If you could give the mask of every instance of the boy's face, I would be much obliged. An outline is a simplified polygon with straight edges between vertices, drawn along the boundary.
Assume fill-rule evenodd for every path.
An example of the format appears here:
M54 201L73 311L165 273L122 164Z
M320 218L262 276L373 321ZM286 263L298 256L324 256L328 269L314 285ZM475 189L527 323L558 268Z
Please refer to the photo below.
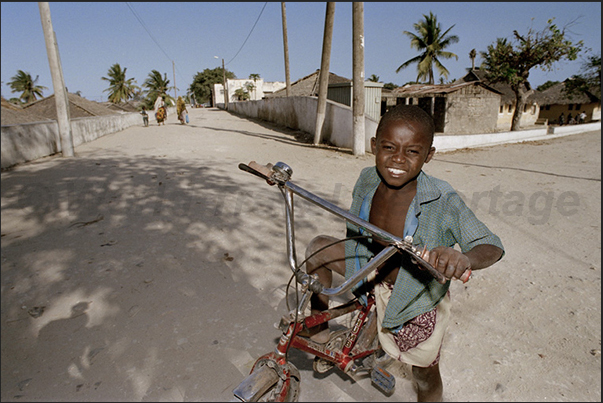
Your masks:
M425 128L415 122L409 122L401 120L395 120L383 127L378 137L372 137L371 142L371 149L375 155L376 167L382 178L389 187L400 188L416 178L425 163L429 162L435 152L435 148L431 146L431 137Z

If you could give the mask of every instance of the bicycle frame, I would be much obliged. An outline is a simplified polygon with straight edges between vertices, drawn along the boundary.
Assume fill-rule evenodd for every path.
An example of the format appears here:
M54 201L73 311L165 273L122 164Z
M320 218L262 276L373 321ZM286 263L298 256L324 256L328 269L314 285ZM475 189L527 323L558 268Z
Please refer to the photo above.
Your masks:
M289 181L292 174L291 168L282 162L277 162L270 173L261 171L264 166L239 164L239 168L262 178L272 185L277 184L283 196L285 204L287 254L288 262L297 282L302 286L302 297L294 312L290 312L288 317L283 317L279 326L283 333L274 351L259 358L254 365L249 376L233 391L236 397L243 401L255 401L262 397L270 388L275 388L272 397L274 401L297 400L297 391L293 382L299 382L299 373L295 367L287 361L287 353L290 348L295 348L312 354L326 366L333 365L347 374L355 374L361 369L370 371L376 367L375 363L364 366L357 365L358 360L364 359L376 353L378 349L374 344L376 333L376 313L372 308L374 304L374 297L368 294L366 306L356 299L340 305L309 316L304 315L312 293L320 293L330 296L337 296L345 293L376 270L379 266L396 253L402 252L411 253L416 262L427 270L439 281L446 281L443 275L420 256L420 252L412 244L412 237L401 239L315 195ZM325 288L318 280L317 276L305 273L298 267L295 246L293 194L294 194L356 225L372 235L385 241L388 245L350 278L336 288ZM351 329L345 333L341 345L332 347L328 343L320 344L298 334L303 328L311 328L331 320L357 311L359 312ZM380 367L380 371L370 373L374 383L383 391L392 391L394 382L393 377Z

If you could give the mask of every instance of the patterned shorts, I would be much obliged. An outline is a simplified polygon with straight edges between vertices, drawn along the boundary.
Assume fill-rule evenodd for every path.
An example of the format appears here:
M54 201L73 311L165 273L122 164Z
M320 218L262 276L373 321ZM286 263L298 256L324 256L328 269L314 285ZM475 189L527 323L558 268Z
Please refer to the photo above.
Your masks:
M402 328L395 332L391 332L381 328L379 323L379 337L383 348L389 355L398 360L418 367L430 367L439 363L441 346L446 328L449 320L450 304L450 297L449 292L438 306L430 311L421 314L405 323ZM392 290L393 285L381 283L375 289L381 297L377 308L382 315Z

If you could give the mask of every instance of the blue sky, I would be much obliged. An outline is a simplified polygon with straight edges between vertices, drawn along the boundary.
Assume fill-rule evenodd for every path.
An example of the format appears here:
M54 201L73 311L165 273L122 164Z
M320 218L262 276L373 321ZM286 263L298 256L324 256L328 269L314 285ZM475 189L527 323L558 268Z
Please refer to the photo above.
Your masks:
M281 2L86 2L74 3L50 2L50 12L59 47L65 82L70 92L80 91L84 97L97 101L106 101L107 82L101 79L115 62L127 69L126 76L142 85L152 69L166 74L172 86L174 81L174 62L178 95L185 93L197 72L221 66L221 58L225 60L227 70L244 79L256 73L266 81L285 81ZM530 27L540 32L551 17L560 28L569 24L567 31L573 41L583 40L586 47L599 54L601 50L601 2L364 2L365 76L377 75L381 82L401 85L416 78L416 66L411 66L396 73L398 66L418 54L403 31L414 32L413 25L432 11L444 30L454 25L450 33L458 36L460 40L448 49L459 57L442 61L450 72L449 79L456 79L464 75L471 62L468 54L472 48L482 52L499 37L512 38L513 29L525 34ZM29 73L34 77L39 76L38 84L48 87L43 96L52 95L53 89L39 11L38 2L1 2L1 64L2 96L9 98L16 96L7 84L19 69ZM286 2L290 74L292 82L320 69L326 2ZM335 12L330 72L352 79L352 5L348 2L337 2ZM533 69L530 74L531 85L537 86L549 80L560 81L580 72L583 58L575 61L557 63L551 73ZM482 62L478 55L476 65Z

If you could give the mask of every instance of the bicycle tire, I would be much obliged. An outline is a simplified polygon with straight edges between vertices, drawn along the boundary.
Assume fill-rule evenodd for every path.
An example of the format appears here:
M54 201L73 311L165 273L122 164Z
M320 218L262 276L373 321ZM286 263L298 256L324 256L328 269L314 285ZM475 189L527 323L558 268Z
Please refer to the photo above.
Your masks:
M263 402L295 402L299 400L300 386L300 375L299 371L295 365L289 362L281 366L276 363L272 354L268 354L258 360L252 369L250 375L266 366L270 367L274 370L281 374L278 381L274 383L264 391L261 395L257 395L252 401ZM281 379L283 374L285 374L285 379Z

